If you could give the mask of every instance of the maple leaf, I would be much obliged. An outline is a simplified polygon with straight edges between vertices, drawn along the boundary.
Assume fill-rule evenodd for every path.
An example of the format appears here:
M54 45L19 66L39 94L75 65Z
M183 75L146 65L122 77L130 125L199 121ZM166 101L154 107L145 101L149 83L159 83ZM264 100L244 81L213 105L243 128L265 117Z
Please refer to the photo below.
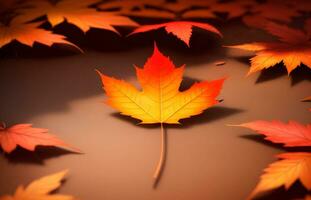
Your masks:
M23 22L27 22L35 19L39 17L46 16L49 23L53 26L55 26L65 21L78 27L84 32L86 32L92 27L96 28L109 30L118 33L116 29L112 26L138 26L138 24L127 17L115 15L111 13L105 12L99 12L95 9L87 7L90 3L99 1L90 0L86 1L66 0L58 1L55 5L46 0L33 0L29 4L33 6L26 9L20 9L19 11L20 15L16 17L19 21Z
M278 22L284 22L289 24L292 20L293 17L296 17L300 15L300 14L290 2L281 0L268 0L267 2L251 6L250 12L251 14L243 17L243 21L246 25L257 28L265 28L266 24L270 22L272 20Z
M13 196L6 195L1 197L0 196L0 200L74 200L74 197L68 195L50 194L48 194L54 191L60 187L62 181L67 173L67 171L63 171L58 173L57 173L47 176L41 178L30 183L27 187L21 186L18 187L15 192Z
M236 126L239 126L251 129L265 136L265 139L275 143L282 143L287 147L310 146L311 146L311 124L309 124L305 126L299 123L294 121L290 121L286 124L280 121L275 120L270 122L268 121L263 121L259 120L259 121L250 122L248 123L244 123Z
M163 129L163 124L179 124L179 120L200 114L206 109L214 105L218 102L216 98L220 92L224 79L200 82L193 85L186 91L180 92L179 89L181 83L184 70L184 66L176 68L173 63L158 50L156 44L155 45L153 54L146 62L143 69L136 67L136 72L139 83L142 87L142 91L137 90L134 86L124 81L107 76L98 71L102 81L104 90L108 98L106 103L119 111L123 114L141 120L141 124L148 124L161 123L161 142L162 146L160 159L153 177L157 180L162 169L164 160L165 150L165 132Z
M211 25L206 23L193 22L189 21L176 21L174 22L169 22L160 24L146 25L139 27L133 31L130 35L134 35L134 34L146 32L162 28L166 28L165 29L167 33L171 33L181 40L189 47L190 45L190 39L192 34L192 30L193 26L215 33L220 36L222 37L222 35L218 29Z
M48 46L51 46L56 43L63 44L67 44L73 46L81 51L82 51L79 47L72 43L66 40L65 41L65 36L57 34L55 34L50 31L38 28L39 24L37 23L32 23L26 24L20 23L14 20L12 20L9 25L5 25L0 23L0 48L7 44L8 44L15 40L25 45L30 46L32 47L36 41L37 42Z
M304 187L311 191L311 170L310 172L311 164L311 153L298 152L296 153L287 153L281 154L276 157L283 159L273 163L267 168L264 170L264 174L261 177L259 182L256 187L251 194L249 198L253 198L258 193L274 189L280 187L284 185L286 190L291 187L295 181L300 180Z
M162 9L161 8L165 2L166 1L160 0L114 0L112 1L104 2L98 6L101 9L108 10L112 10L117 9L116 11L112 11L112 13L117 14L129 16L141 17L154 18L174 18L175 14L172 13Z
M34 151L37 146L53 146L62 148L77 153L81 153L81 151L68 145L61 140L56 137L56 136L49 134L47 129L33 128L31 124L19 124L6 128L4 122L0 127L0 144L2 148L6 153L10 153L14 150L19 146L30 151Z
M286 26L273 23L269 23L266 28L269 33L279 38L280 42L263 42L249 43L240 45L228 46L227 47L235 48L257 52L255 57L251 58L251 67L248 73L248 75L257 71L268 68L272 67L282 62L283 62L289 74L296 68L300 65L303 64L310 68L311 68L311 53L310 30L309 25L305 27L305 33L301 30L291 28Z

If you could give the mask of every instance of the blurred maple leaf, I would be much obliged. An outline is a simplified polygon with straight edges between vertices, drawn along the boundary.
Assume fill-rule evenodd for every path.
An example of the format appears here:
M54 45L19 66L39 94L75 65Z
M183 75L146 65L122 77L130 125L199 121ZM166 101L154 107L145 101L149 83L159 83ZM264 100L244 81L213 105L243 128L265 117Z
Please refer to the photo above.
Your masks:
M282 143L287 147L310 146L311 146L311 124L309 124L305 126L294 121L290 121L286 124L280 121L275 120L275 121L268 122L270 121L257 121L241 124L237 126L239 126L252 129L259 133L264 135L266 140L268 140L275 143Z
M49 46L51 46L56 43L63 44L67 44L73 46L81 51L82 51L79 47L72 43L66 40L65 41L65 36L57 34L55 34L50 31L39 28L38 29L39 23L30 23L26 24L18 22L13 19L8 25L7 25L0 23L0 48L9 43L10 43L15 40L25 45L29 46L33 46L35 42L36 42Z
M275 66L277 64L283 62L289 74L296 68L300 65L303 64L310 68L311 68L311 44L310 40L311 36L311 29L310 27L311 23L307 22L305 26L305 31L300 30L291 28L284 25L280 25L275 23L269 23L266 28L269 33L279 38L279 42L261 42L249 43L240 45L228 46L227 47L235 48L252 51L256 51L256 56L251 58L251 67L248 73L248 75L257 71Z
M164 6L165 2L164 0L114 0L110 1L104 2L98 6L100 9L107 10L113 10L112 13L117 14L129 16L141 17L152 18L173 18L176 16L172 13L167 11L168 10L160 9Z
M171 33L181 40L189 47L190 45L190 39L192 34L192 30L193 26L209 31L215 33L220 36L222 36L222 35L218 29L211 25L206 23L193 22L187 21L173 21L175 22L170 22L159 24L147 25L143 25L134 30L130 35L134 35L134 34L146 32L162 28L166 28L165 29L167 33Z
M253 1L240 1L242 0L237 1L221 2L220 2L216 0L212 1L207 1L206 8L199 8L186 10L182 15L182 17L187 18L217 18L216 12L217 13L223 13L227 14L227 19L231 19L232 18L241 16L248 12L250 6L255 4L257 2Z
M54 191L60 187L62 181L67 173L67 171L64 171L43 177L32 182L26 187L22 186L19 186L16 190L13 196L7 195L0 197L0 200L74 200L73 196L66 195L52 194L48 194Z
M256 1L250 0L246 0L226 1L212 0L208 1L196 0L192 1L186 0L179 0L175 2L166 3L165 8L175 13L180 15L184 18L217 18L217 15L214 13L226 13L228 19L240 16L244 14L248 11L248 7L256 3Z
M283 159L273 163L267 168L264 171L264 173L261 177L259 182L256 187L251 194L249 198L250 199L260 192L262 192L274 189L280 187L284 185L286 189L290 188L295 181L300 180L301 184L309 190L311 190L311 170L310 172L311 164L311 153L301 152L296 153L284 153L277 156L278 158Z
M17 21L26 22L36 19L43 16L46 16L48 21L53 26L57 25L65 21L76 26L82 30L83 32L87 32L91 27L96 28L109 30L118 33L116 29L112 26L138 26L138 24L127 17L115 15L111 13L105 12L100 12L93 8L87 6L99 1L97 0L78 1L74 0L65 0L59 1L54 4L47 0L32 0L28 2L29 8L21 9L17 11L21 14L15 18Z
M275 0L267 0L269 1L263 3L252 6L251 7L250 12L251 14L243 17L243 22L247 25L252 27L261 28L265 28L266 24L270 22L270 21L283 22L289 24L292 20L292 18L301 15L301 14L295 6L297 4L292 4L293 1Z
M30 151L34 151L37 146L53 146L65 149L74 152L81 153L81 151L68 145L61 140L56 137L56 136L49 134L47 129L33 128L31 124L18 124L8 128L6 128L4 122L0 127L0 144L5 153L10 153L19 146Z
M196 83L186 91L180 92L179 89L181 83L184 70L184 66L176 68L172 62L159 51L155 45L153 54L146 62L143 69L136 67L137 78L142 87L142 91L137 90L134 86L122 80L119 80L102 74L98 72L101 78L103 84L103 88L108 97L107 104L120 111L122 115L127 115L140 120L142 124L148 124L161 123L161 141L162 147L160 160L157 166L154 176L155 180L158 180L159 175L162 170L165 152L165 132L163 129L163 124L179 124L179 120L185 118L200 114L206 109L218 103L216 99L223 85L224 79L216 80L211 82L207 81Z

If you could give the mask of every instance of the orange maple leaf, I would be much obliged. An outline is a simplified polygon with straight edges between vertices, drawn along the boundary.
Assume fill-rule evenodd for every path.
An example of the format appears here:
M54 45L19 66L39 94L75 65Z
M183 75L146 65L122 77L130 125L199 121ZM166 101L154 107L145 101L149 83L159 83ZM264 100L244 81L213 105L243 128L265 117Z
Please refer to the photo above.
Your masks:
M248 73L248 75L257 71L275 66L277 64L283 62L286 68L287 68L288 74L300 65L303 64L310 68L311 68L311 48L310 35L311 37L310 28L310 23L305 25L305 33L301 30L291 28L286 26L273 23L269 23L266 29L269 33L278 37L281 42L263 42L249 43L240 45L228 46L227 47L235 48L257 52L255 57L251 58L251 67Z
M305 126L299 123L294 121L290 121L286 124L280 121L275 120L270 122L268 121L263 121L259 120L259 121L250 122L248 123L244 123L236 126L239 126L251 129L265 136L265 139L275 143L282 143L287 147L310 146L311 146L311 124L309 124Z
M13 196L7 195L0 197L0 200L54 200L74 200L74 197L68 195L50 194L48 194L52 192L59 188L62 182L62 181L67 173L67 171L68 170L64 171L47 176L43 177L32 182L26 187L22 186L22 185L17 188Z
M107 104L121 112L121 114L130 116L137 119L141 120L143 124L148 124L161 123L161 139L162 147L160 160L155 172L154 177L157 180L162 169L165 153L165 132L163 129L163 124L179 124L179 120L185 118L200 114L206 109L218 103L216 99L222 87L224 79L217 80L209 82L207 81L196 83L186 91L180 92L179 88L184 70L184 66L177 68L174 65L168 58L161 54L155 45L153 54L146 62L143 69L136 67L137 78L142 87L142 91L137 90L134 86L124 81L109 77L98 72L101 78L103 84L103 88L108 97Z
M6 128L3 122L0 126L0 144L5 153L10 153L19 146L30 151L34 151L37 146L53 146L62 148L77 153L81 153L81 151L77 149L72 147L56 137L56 136L49 134L47 129L33 128L31 124L19 124Z
M74 44L66 40L65 41L65 36L57 34L55 34L50 31L39 28L38 29L39 24L37 23L31 23L25 24L18 22L13 19L8 26L0 23L0 48L7 44L8 44L15 40L25 45L29 46L33 46L35 42L36 42L49 46L51 46L56 43L63 44L67 44L73 46L81 51L83 51L81 49Z
M192 34L192 30L193 26L215 33L220 36L222 37L222 35L218 29L211 25L206 23L193 22L189 21L176 21L174 22L169 22L160 24L146 25L139 27L133 31L130 35L134 35L134 34L146 32L162 28L166 28L165 29L167 33L171 33L181 40L189 47L190 45L190 39Z
M130 16L140 17L155 18L174 18L175 14L166 10L160 8L165 6L165 1L161 0L113 0L111 1L104 2L98 6L99 8L104 10L105 11L112 10L111 12L115 14Z
M280 187L284 185L286 189L290 188L293 184L295 182L298 180L309 190L311 190L311 153L299 152L295 153L286 153L276 156L282 160L274 162L269 167L264 170L264 174L261 177L259 182L256 187L251 194L249 198L250 199L260 192L262 192L274 189Z
M95 9L86 6L92 3L99 1L95 0L81 1L71 0L65 0L59 1L55 4L53 4L49 1L45 0L33 0L26 3L31 5L29 8L21 9L17 11L22 14L16 17L19 21L23 22L27 22L35 19L39 17L46 16L48 21L53 27L65 21L76 26L82 30L83 32L87 32L91 27L113 31L118 33L116 29L112 26L138 26L138 24L127 17L123 16L115 15L111 13L105 12L99 12Z

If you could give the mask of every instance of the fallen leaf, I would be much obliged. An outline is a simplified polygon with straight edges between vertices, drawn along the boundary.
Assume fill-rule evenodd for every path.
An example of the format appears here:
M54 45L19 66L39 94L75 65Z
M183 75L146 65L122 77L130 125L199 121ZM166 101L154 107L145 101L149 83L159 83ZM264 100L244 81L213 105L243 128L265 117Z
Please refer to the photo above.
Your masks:
M176 21L174 22L169 22L160 24L148 25L143 25L134 30L130 35L134 35L134 34L146 32L162 28L166 28L165 29L167 33L171 33L181 40L189 47L190 45L190 39L192 34L192 30L193 26L212 32L220 36L222 36L222 35L218 29L211 25L206 23L193 22L187 21Z
M285 189L289 189L295 181L300 180L301 184L309 190L311 190L311 153L298 152L296 153L287 153L281 154L277 156L280 160L270 164L270 166L264 170L264 174L261 177L259 182L256 187L251 194L249 198L253 198L258 193L278 188L284 185Z
M306 126L294 121L289 121L289 123L287 124L280 121L275 120L270 122L268 121L262 121L258 120L260 121L248 122L250 123L244 123L236 126L239 126L251 129L265 136L265 139L275 143L282 143L287 147L310 146L311 146L311 124L306 125Z
M307 195L305 198L305 200L311 200L311 196Z
M56 136L49 134L47 129L37 128L33 128L31 124L19 124L6 128L3 122L0 126L0 143L2 148L6 153L10 153L14 150L19 146L30 151L34 151L37 146L53 146L65 149L77 153L81 153L81 151L68 145L61 140L56 137Z
M137 90L133 85L121 80L116 79L102 74L98 71L102 81L104 90L108 98L106 103L110 106L121 112L122 115L126 115L141 120L141 124L148 124L161 123L161 142L162 146L160 159L153 177L157 180L162 170L165 152L165 132L163 129L163 124L180 124L179 120L200 114L206 109L218 103L216 99L223 85L224 79L212 81L207 81L196 83L187 90L180 92L179 89L181 83L184 70L184 66L176 68L172 62L159 51L155 45L153 54L146 62L143 69L136 67L137 79L142 87L141 91Z
M115 14L122 15L139 17L154 18L175 18L175 14L171 13L166 10L161 9L162 5L164 5L165 1L161 0L114 0L110 1L104 2L98 6L99 8L104 10L104 11L108 10L112 10L111 12Z
M13 196L7 195L0 197L0 200L74 200L74 196L65 195L53 194L49 194L54 191L60 187L62 181L67 173L67 171L64 171L43 177L32 182L26 187L22 186L19 186L16 190Z
M81 51L83 51L81 49L74 44L66 40L65 41L65 36L57 34L55 34L50 31L39 28L38 29L39 24L37 23L31 23L25 24L17 22L14 19L10 24L6 25L0 23L0 48L7 44L8 44L15 40L25 45L30 46L32 47L36 41L37 42L48 46L51 46L56 43L63 44L65 44L73 46Z
M111 13L107 12L100 12L95 9L86 6L99 1L95 0L81 1L71 0L65 0L59 1L54 4L49 1L45 0L33 0L27 3L31 5L31 7L24 9L19 10L20 15L16 17L18 21L27 22L38 18L44 16L46 16L49 23L53 26L55 26L65 21L76 26L82 30L83 32L87 32L91 27L96 28L109 30L118 33L116 29L112 26L138 26L138 24L127 17L123 16L115 15Z
M294 29L286 26L273 23L269 23L266 28L269 33L279 38L279 42L260 42L244 44L240 45L228 46L227 47L235 48L252 51L256 51L256 56L251 58L251 67L248 73L248 75L255 72L268 68L272 67L279 63L283 62L289 74L296 68L300 65L303 64L310 68L311 68L311 54L310 29L306 26L304 31L298 29Z

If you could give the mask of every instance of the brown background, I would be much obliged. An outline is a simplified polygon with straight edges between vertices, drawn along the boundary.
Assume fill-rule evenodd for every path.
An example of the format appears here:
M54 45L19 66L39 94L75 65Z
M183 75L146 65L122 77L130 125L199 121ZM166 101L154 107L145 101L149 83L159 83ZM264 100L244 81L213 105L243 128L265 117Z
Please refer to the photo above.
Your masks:
M261 32L247 29L237 23L223 24L224 39L220 40L211 34L195 29L192 44L192 49L188 49L179 41L161 31L130 38L123 39L105 31L93 30L85 36L71 27L73 34L77 36L76 40L85 50L84 54L75 53L65 47L58 46L51 49L38 45L33 49L14 44L1 50L0 71L0 90L1 94L0 111L0 119L10 124L30 122L36 127L45 127L64 140L83 150L86 154L80 155L72 154L53 148L40 148L35 154L19 149L11 155L2 154L0 158L0 194L12 193L19 184L26 184L35 179L65 169L70 170L67 180L58 192L73 195L82 200L150 200L163 199L176 200L238 200L245 199L256 184L262 171L267 165L275 160L275 154L287 151L278 145L273 145L264 141L250 130L226 126L226 124L237 124L258 119L266 119L294 120L304 123L310 122L310 114L307 110L311 105L299 100L311 95L310 70L304 67L294 71L292 76L288 77L284 68L279 66L261 73L257 73L247 78L245 76L249 66L248 60L250 53L222 48L221 45L235 44L256 39L271 39ZM182 87L186 88L195 81L216 79L228 76L220 96L224 101L200 115L184 121L182 126L167 126L168 138L168 150L167 160L163 175L157 188L153 188L152 175L159 157L160 139L160 130L158 126L148 126L138 125L136 120L120 116L117 112L103 104L104 97L99 79L93 69L99 69L106 74L121 78L136 84L133 64L142 65L151 54L154 37L158 42L159 49L173 60L176 65L186 64L185 81ZM287 193L280 189L260 199L290 199L294 197L302 197L303 191L298 183ZM226 61L224 66L215 66L214 61Z

